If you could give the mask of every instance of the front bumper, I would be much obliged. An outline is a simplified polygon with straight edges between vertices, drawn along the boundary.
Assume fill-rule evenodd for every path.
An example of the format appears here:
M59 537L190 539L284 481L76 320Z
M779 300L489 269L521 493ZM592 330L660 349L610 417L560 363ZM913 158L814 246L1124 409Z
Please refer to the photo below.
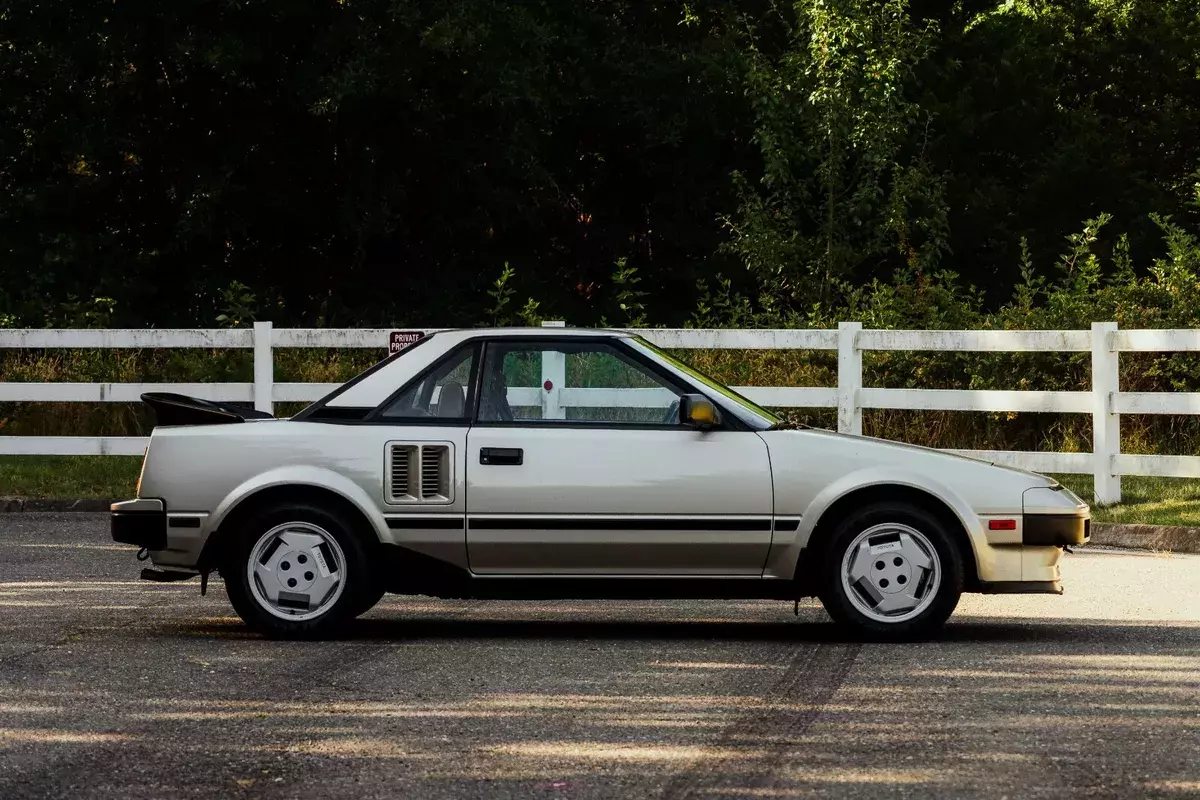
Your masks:
M112 538L115 542L133 545L152 551L164 550L167 546L167 515L164 502L158 499L136 499L112 504L110 525Z
M1091 521L1089 517L1063 514L1027 514L1023 516L1022 533L1022 544L1028 546L1054 546L1059 547L1085 544L1090 538Z

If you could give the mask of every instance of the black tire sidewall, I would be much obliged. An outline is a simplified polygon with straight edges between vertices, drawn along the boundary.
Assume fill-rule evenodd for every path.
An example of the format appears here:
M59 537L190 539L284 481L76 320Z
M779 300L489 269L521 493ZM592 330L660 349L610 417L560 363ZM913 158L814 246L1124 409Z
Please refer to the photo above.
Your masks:
M867 638L880 641L910 639L925 636L941 627L953 612L962 593L964 578L963 555L959 544L938 518L921 508L901 503L883 503L865 507L854 512L838 524L822 551L820 599L833 620L856 630ZM858 610L847 596L841 578L842 560L849 546L862 531L883 523L897 523L911 527L925 535L935 549L941 567L941 581L933 602L919 615L903 622L885 623L867 617Z
M226 549L221 569L230 602L241 617L254 630L274 638L325 638L336 634L359 613L363 611L376 585L364 541L341 515L316 505L291 504L262 510L245 520ZM264 533L282 524L292 522L306 522L320 527L330 533L341 547L346 562L343 592L332 607L319 617L302 621L290 621L271 614L254 599L247 574L247 563L254 545Z

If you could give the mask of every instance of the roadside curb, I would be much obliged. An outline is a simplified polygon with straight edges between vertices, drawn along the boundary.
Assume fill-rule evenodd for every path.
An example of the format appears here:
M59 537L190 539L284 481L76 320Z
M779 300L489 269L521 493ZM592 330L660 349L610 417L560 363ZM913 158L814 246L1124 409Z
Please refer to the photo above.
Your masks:
M101 499L35 499L0 497L0 513L7 512L108 512L112 501Z
M1090 544L1121 548L1188 553L1200 553L1200 528L1180 526L1160 526L1143 524L1093 523Z

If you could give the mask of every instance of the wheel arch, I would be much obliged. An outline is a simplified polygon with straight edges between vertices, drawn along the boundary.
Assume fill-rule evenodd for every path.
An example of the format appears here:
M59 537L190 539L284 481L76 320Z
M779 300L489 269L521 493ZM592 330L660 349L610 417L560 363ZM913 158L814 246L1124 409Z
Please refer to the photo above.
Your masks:
M807 588L815 585L813 570L822 561L821 555L838 523L853 509L885 502L910 504L929 513L945 526L962 550L964 565L964 587L968 592L978 588L978 554L975 539L971 532L973 514L964 518L964 513L970 513L968 508L925 487L906 481L881 479L875 482L857 485L842 492L822 503L814 519L809 515L805 515L807 534L799 544L794 567L796 581Z
M386 523L378 512L373 510L365 492L342 476L332 473L326 477L286 471L279 474L264 476L242 485L228 496L210 519L211 529L200 556L199 563L201 569L211 568L218 563L225 544L240 522L262 509L291 503L317 505L336 511L347 519L372 548L386 541Z

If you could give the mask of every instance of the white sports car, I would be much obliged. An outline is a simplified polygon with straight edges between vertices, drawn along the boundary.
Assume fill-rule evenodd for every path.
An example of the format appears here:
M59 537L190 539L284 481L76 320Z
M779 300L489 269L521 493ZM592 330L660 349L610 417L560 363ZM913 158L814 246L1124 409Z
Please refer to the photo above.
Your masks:
M819 598L834 619L873 639L927 634L947 620L962 593L1061 593L1059 563L1063 548L1089 537L1089 507L1050 478L913 446L792 426L634 335L610 331L546 328L448 331L432 334L367 371L288 420L174 395L146 395L157 416L135 499L112 505L112 538L145 548L156 567L142 577L167 582L220 572L233 607L254 629L276 636L330 636L388 592L462 598Z

